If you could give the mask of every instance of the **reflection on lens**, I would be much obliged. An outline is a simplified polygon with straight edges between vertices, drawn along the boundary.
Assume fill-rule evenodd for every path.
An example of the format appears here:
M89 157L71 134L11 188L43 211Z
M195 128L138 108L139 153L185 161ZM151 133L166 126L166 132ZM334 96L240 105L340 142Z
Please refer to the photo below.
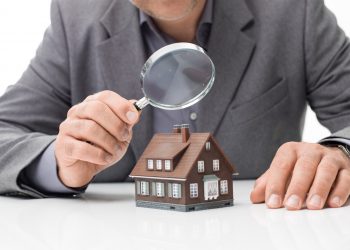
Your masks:
M196 98L201 99L204 91L209 90L214 79L214 67L210 59L203 51L185 48L181 48L160 56L153 62L148 64L148 67L143 77L143 90L145 95L153 104L164 108L166 106L169 110L172 107L182 108L186 104Z

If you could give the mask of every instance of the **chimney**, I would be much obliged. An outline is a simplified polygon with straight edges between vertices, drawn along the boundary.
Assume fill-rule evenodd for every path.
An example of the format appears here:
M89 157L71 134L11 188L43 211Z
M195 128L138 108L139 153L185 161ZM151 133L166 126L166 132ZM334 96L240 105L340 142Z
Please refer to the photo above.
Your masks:
M181 126L182 142L185 143L187 142L190 136L189 128L189 124L182 124Z
M174 125L173 128L172 132L175 133L181 133L181 125Z

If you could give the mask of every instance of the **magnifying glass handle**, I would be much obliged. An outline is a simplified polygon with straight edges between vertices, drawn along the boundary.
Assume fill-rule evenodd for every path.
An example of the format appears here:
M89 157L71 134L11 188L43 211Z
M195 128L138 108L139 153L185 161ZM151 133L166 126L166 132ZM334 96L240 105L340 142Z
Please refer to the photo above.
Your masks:
M146 97L144 97L142 98L136 102L134 104L135 108L139 111L141 110L149 104L149 102Z

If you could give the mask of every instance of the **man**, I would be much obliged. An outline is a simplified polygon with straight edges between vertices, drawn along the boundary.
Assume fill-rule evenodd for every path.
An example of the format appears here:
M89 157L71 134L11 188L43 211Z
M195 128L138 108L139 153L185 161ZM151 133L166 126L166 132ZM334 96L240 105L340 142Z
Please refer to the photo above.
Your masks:
M54 0L51 9L52 22L34 59L18 83L10 88L0 100L0 193L5 194L25 194L36 197L77 194L84 191L91 181L124 181L154 132L169 130L172 124L182 122L190 123L193 130L212 132L237 168L241 179L258 178L251 194L252 203L266 202L269 208L301 209L304 203L308 209L321 209L325 206L342 207L350 194L350 155L346 145L350 143L350 43L332 15L321 0L258 0L135 0L131 3L125 0L74 1L66 0ZM200 103L185 110L168 112L147 107L140 115L134 107L133 100L142 96L138 81L140 70L147 57L158 48L173 42L193 42L205 48L217 67L216 81L212 90ZM321 123L332 131L333 135L318 144L300 142L307 102L311 105Z

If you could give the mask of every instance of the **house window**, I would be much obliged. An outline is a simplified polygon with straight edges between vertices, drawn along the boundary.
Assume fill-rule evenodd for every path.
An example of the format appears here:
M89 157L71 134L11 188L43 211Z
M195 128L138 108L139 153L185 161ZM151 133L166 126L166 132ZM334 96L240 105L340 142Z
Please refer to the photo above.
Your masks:
M181 198L181 184L175 183L173 183L172 188L172 197L175 198Z
M226 180L221 180L220 183L220 190L221 194L228 194L228 181Z
M164 183L158 182L156 184L156 193L157 197L164 197Z
M198 183L191 183L190 186L190 198L197 198L198 196Z
M153 164L153 160L149 159L147 162L147 167L149 170L153 170L154 168Z
M204 161L198 161L198 171L199 173L203 173L204 171Z
M156 166L157 170L162 170L162 161L161 160L157 160L156 162Z
M210 151L211 147L211 143L210 142L206 142L206 151Z
M171 161L169 160L165 160L165 170L170 171L171 169Z
M141 181L140 184L140 194L145 196L148 195L149 195L149 182L143 181Z
M220 170L219 161L220 160L216 159L214 160L213 161L213 171L219 171Z

